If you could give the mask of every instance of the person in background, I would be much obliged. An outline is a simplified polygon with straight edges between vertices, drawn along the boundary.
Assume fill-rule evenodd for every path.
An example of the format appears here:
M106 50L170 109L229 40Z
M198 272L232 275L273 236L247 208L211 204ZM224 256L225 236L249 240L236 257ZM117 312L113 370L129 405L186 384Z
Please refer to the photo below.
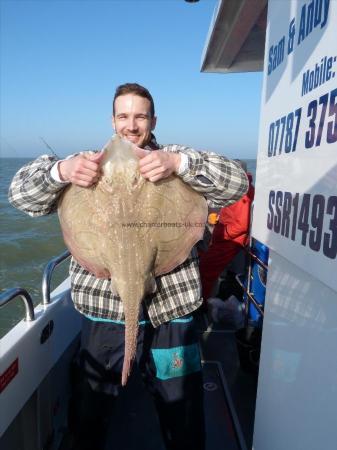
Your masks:
M242 248L248 244L250 223L250 213L255 191L252 181L252 175L248 172L249 188L246 194L236 202L231 205L221 208L220 212L217 216L213 212L209 217L214 225L213 231L208 250L199 252L200 264L199 262L202 290L202 295L205 302L213 293L213 289L216 282L222 272L228 265ZM237 160L246 172L246 165L243 161Z
M170 450L205 450L205 439L202 374L197 330L193 314L202 304L197 252L195 247L186 261L171 272L156 278L156 291L143 299L139 320L139 334L136 360L146 386L154 399L166 448ZM110 412L121 389L121 374L124 355L124 320L123 305L119 295L111 293L109 280L96 278L72 258L70 266L72 299L75 307L83 316L83 320L78 370L82 378L81 388L74 403L74 424L76 437L73 450L101 450L105 448ZM215 153L200 152L185 146L177 145L159 146L153 134L156 120L153 98L147 89L135 83L127 83L117 88L114 96L112 123L117 134L135 145L135 151L139 159L139 169L142 176L153 183L174 174L204 196L209 206L215 208L231 204L244 195L248 187L247 177L239 164ZM57 210L58 199L69 183L88 188L95 184L100 176L100 163L104 153L98 152L94 154L84 153L59 161L53 156L44 155L20 169L12 181L9 192L9 200L14 206L32 216L49 215Z

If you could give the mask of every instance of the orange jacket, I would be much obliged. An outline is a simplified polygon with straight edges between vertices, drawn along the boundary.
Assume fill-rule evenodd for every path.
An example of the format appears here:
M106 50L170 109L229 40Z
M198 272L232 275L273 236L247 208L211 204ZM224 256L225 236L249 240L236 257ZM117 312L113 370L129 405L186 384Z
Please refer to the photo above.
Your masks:
M220 211L218 223L214 227L212 238L213 243L225 240L235 242L243 246L246 245L249 234L251 205L253 201L255 190L252 184L252 178L250 174L248 174L249 182L249 188L247 193L239 200L235 203L227 207L222 208Z

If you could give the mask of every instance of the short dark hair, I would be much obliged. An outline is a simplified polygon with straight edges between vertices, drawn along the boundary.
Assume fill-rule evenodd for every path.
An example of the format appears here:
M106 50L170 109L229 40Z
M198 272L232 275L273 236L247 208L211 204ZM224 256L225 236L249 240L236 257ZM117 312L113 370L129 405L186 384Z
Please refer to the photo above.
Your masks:
M155 115L154 101L149 91L144 87L136 83L125 83L125 84L118 86L116 89L113 101L113 117L115 114L115 102L116 98L123 95L132 94L148 99L150 102L150 108L151 117L154 117Z

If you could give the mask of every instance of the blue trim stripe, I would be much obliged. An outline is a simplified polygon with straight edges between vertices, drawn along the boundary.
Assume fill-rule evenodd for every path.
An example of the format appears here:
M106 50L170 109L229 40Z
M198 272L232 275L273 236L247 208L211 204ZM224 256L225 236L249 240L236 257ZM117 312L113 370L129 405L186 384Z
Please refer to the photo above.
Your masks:
M201 370L201 365L199 348L198 344L192 344L192 345L163 349L151 349L152 354L156 368L156 377L162 380L166 380L187 375Z
M114 324L125 325L125 321L121 321L109 319L101 318L96 317L88 315L85 315L88 319L99 322L114 323ZM193 321L193 316L189 316L185 318L179 318L171 320L169 323L189 323ZM139 325L143 325L150 324L150 320L141 320L143 321L139 321Z
M190 316L186 318L179 318L171 320L170 323L188 323L193 321L193 317L191 316Z
M125 321L121 321L108 319L100 318L87 315L84 316L88 318L89 319L97 322L101 322L112 323L125 326ZM143 325L150 324L150 321L148 320L143 320L138 322L140 326Z

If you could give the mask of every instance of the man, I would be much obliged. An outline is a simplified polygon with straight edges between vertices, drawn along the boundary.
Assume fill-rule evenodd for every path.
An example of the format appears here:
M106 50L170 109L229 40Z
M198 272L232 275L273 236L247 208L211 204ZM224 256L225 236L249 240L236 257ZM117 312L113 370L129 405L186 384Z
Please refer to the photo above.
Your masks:
M156 278L156 292L146 297L142 303L137 353L137 361L147 387L153 396L167 449L204 450L204 426L201 369L198 341L192 314L202 303L197 253L193 251L187 260L172 272ZM78 449L103 450L106 428L105 417L119 392L124 346L124 317L121 299L110 291L109 280L97 279L72 259L70 269L74 305L83 315L83 324L80 357L80 367L85 378L84 388L81 392L80 416L77 415ZM140 174L151 183L175 174L193 188L204 195L211 207L218 207L231 204L245 193L248 185L245 174L235 162L214 154L198 152L187 147L175 145L160 147L152 134L156 121L153 99L148 90L137 84L128 83L117 88L113 102L113 126L117 134L133 143L139 160ZM21 169L15 176L10 187L9 198L13 205L33 216L49 214L57 210L57 201L68 182L85 187L92 186L99 178L102 152L91 155L83 153L59 162L53 157L44 155Z

